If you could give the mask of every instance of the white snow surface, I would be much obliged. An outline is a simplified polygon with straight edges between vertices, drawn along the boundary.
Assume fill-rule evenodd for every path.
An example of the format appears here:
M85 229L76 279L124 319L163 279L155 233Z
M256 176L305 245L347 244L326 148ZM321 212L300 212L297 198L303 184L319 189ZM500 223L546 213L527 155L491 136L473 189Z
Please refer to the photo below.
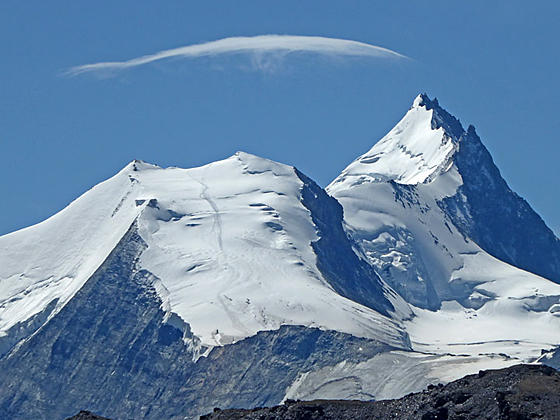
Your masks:
M318 239L309 212L300 202L300 191L303 185L293 168L244 153L238 153L231 158L194 169L179 169L175 168L143 171L138 176L142 190L140 197L157 200L159 210L148 208L139 219L139 232L149 246L141 257L140 265L160 278L158 290L164 301L164 308L177 314L190 325L193 333L206 345L222 345L232 343L261 331L278 329L282 325L304 325L346 332L357 336L373 338L402 347L403 342L400 330L396 323L367 308L337 294L323 278L317 267L311 243ZM180 216L169 219L168 210Z
M560 285L505 263L491 256L459 232L438 205L438 200L456 194L463 180L452 159L456 143L440 129L432 129L431 120L434 111L425 109L418 97L412 108L393 130L366 154L352 163L327 187L327 191L342 204L348 231L380 275L412 305L416 316L404 324L415 349L428 352L476 355L480 353L506 353L522 361L533 361L542 350L560 342L560 319L554 311L560 300ZM435 311L426 309L427 296L431 296L440 308Z
M158 277L154 285L162 301L162 308L170 315L175 314L190 325L192 333L206 346L226 345L253 335L259 331L277 329L282 325L301 325L339 331L362 337L376 339L399 348L408 348L407 338L398 324L374 311L337 294L324 279L318 269L311 242L318 239L310 214L300 201L300 191L303 184L291 167L240 152L230 158L193 169L163 168L134 161L117 175L93 188L59 213L42 223L0 238L0 332L4 334L11 327L42 311L52 300L59 299L55 313L76 293L110 253L135 220L139 233L148 246L137 265Z
M422 97L418 96L412 107L398 124L366 153L358 158L346 168L333 184L348 177L352 178L355 182L366 181L387 181L392 180L404 184L415 184L427 182L448 169L451 158L457 148L456 142L446 134L443 128L432 129L432 118L434 110L427 110L425 106L420 105Z

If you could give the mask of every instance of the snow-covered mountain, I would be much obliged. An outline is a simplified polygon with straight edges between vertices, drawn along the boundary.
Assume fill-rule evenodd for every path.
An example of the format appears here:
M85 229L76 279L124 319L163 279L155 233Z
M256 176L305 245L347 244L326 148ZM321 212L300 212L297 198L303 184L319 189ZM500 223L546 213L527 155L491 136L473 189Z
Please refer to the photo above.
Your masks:
M91 189L56 215L37 225L0 237L0 418L60 418L86 408L115 418L190 418L219 406L247 407L276 404L286 398L395 398L434 382L448 381L479 370L531 361L560 344L560 243L529 205L509 189L472 127L465 131L457 120L423 94L394 129L365 154L349 165L325 191L297 169L241 152L224 160L193 169L164 168L134 160L115 176Z
M342 228L342 213L339 205L310 180L291 167L239 152L230 158L195 169L162 168L137 161L131 163L115 176L86 193L57 215L38 225L0 238L1 259L0 274L3 296L0 308L0 330L8 340L13 326L25 324L38 315L53 316L69 301L107 257L132 226L146 244L136 266L151 273L154 285L166 314L177 322L186 322L200 345L207 347L229 344L253 335L259 331L277 329L282 325L302 325L341 331L361 337L380 339L394 345L406 345L406 335L393 319L395 314L394 303L406 308L406 304L393 293L392 302L384 296L387 288L371 268L354 254ZM326 261L332 249L345 257L346 266Z
M472 127L465 131L457 120L425 95L419 95L401 122L365 154L354 161L326 189L343 205L348 231L377 272L407 301L413 305L416 316L405 325L416 349L458 352L472 354L482 351L519 355L526 360L537 356L542 348L554 344L560 336L560 319L557 312L560 295L560 286L553 282L560 274L557 262L560 242L527 203L510 190ZM534 259L527 258L528 243L532 248L529 255L539 255ZM551 274L547 280L537 274Z

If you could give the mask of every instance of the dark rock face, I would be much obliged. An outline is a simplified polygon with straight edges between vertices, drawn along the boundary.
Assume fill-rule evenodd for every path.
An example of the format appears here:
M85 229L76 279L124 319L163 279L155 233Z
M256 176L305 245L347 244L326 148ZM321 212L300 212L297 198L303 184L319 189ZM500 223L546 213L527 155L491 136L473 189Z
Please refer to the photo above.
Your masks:
M512 191L501 176L490 155L471 125L460 141L460 148L455 160L465 184L460 187L458 194L444 202L447 213L459 229L489 253L498 258L513 265L560 283L560 241L525 200ZM470 214L469 218L463 217Z
M421 95L422 101L419 105L425 106L427 110L434 110L432 122L432 128L434 129L443 128L450 137L457 139L464 133L464 129L460 121L439 105L437 98L431 100L426 93Z
M32 336L14 348L0 360L0 418L14 420L66 418L84 409L115 419L175 419L194 418L218 405L225 407L249 407L279 404L288 388L301 372L336 364L344 360L356 362L367 360L379 352L391 350L387 345L337 332L294 326L285 326L276 331L263 332L232 345L213 349L208 355L194 362L192 347L186 344L193 339L188 325L165 321L160 300L153 286L154 277L150 272L136 269L136 261L146 246L133 225L109 257L67 305Z
M302 203L310 211L312 219L318 231L319 240L313 243L312 246L317 256L317 266L325 278L337 293L390 317L389 311L394 311L394 307L386 297L382 282L371 266L357 256L352 247L352 243L343 228L343 210L340 204L313 181L300 172L296 170L296 174L304 184L302 191Z
M38 328L46 322L49 316L56 306L58 300L53 300L46 306L44 310L35 315L23 322L18 323L11 328L6 335L0 338L0 359L5 355L21 340L32 335Z
M542 276L560 284L560 240L526 201L511 190L501 175L490 154L477 135L473 126L464 131L459 120L440 107L436 99L432 101L423 94L423 103L427 109L434 109L433 124L434 128L442 127L460 146L453 159L463 179L463 183L455 196L444 199L441 203L442 208L465 237L470 238L486 251L501 260L520 268Z
M322 400L306 402L297 402L289 401L282 406L249 410L217 410L200 418L207 420L220 420L251 419L267 420L356 419L360 418L381 420L390 419L447 420L470 420L487 419L498 420L560 419L560 372L546 366L526 365L518 365L507 369L483 371L476 375L471 375L446 385L432 386L420 393L411 394L400 399L374 402L350 401L330 401Z
M380 352L390 350L387 346L369 340L359 339L345 334L302 327L283 326L279 331L263 332L233 345L214 349L207 358L198 360L192 375L168 404L178 407L173 409L172 416L157 416L153 418L182 418L180 414L185 413L185 400L189 401L188 415L199 415L218 405L226 407L244 407L267 406L278 404L284 397L286 389L297 377L298 373L336 364L344 360L353 361L365 361ZM224 405L215 403L224 400Z
M538 361L543 364L554 368L558 370L560 370L560 347L556 347L550 351L543 354L543 358L542 356Z
M165 345L158 342L158 335L163 323L163 315L149 273L135 270L135 261L146 246L133 227L104 263L67 305L34 335L0 361L0 418L20 419L29 418L37 419L60 418L73 414L83 407L99 413L127 411L139 417L147 415L151 407L140 407L135 398L141 395L148 401L157 401L160 384L157 379L174 372L173 365L192 365L192 355L186 351L181 340ZM153 387L147 386L151 377ZM144 385L140 391L139 384Z

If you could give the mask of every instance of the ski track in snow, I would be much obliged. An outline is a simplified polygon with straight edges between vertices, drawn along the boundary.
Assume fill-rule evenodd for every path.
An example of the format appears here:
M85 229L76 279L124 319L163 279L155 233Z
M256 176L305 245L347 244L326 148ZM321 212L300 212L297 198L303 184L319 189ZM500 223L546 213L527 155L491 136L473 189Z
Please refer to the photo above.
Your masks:
M216 229L217 231L217 241L220 251L224 252L223 251L222 226L222 222L220 214L220 210L215 202L208 193L209 188L207 184L202 181L194 178L195 177L190 177L200 184L203 188L200 197L205 200L209 204L212 209L214 213L214 221L213 230Z
M190 178L202 186L202 190L199 197L207 202L213 211L213 222L212 229L216 234L216 241L220 252L219 259L219 265L233 278L239 278L239 273L228 261L224 251L222 235L222 221L219 207L209 193L210 187L203 181L189 174ZM225 294L229 288L225 285L216 295L217 299L230 321L232 326L243 336L248 336L252 335L249 328L247 328L236 314L228 307L227 300L232 300ZM220 339L216 338L218 344L222 344ZM219 328L217 328L218 333L219 335Z

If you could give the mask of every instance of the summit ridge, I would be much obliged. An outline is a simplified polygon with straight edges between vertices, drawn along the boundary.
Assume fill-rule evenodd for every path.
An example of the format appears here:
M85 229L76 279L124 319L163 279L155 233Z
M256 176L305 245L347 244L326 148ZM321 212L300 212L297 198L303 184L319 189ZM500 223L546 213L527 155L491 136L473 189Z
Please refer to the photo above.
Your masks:
M330 186L350 179L357 183L364 182L388 181L392 180L400 184L408 184L412 185L429 182L440 174L449 170L449 164L458 147L459 138L463 132L461 124L456 119L439 107L437 101L431 101L426 95L422 94L415 99L412 106L406 114L392 130L378 142L367 152L351 163Z

